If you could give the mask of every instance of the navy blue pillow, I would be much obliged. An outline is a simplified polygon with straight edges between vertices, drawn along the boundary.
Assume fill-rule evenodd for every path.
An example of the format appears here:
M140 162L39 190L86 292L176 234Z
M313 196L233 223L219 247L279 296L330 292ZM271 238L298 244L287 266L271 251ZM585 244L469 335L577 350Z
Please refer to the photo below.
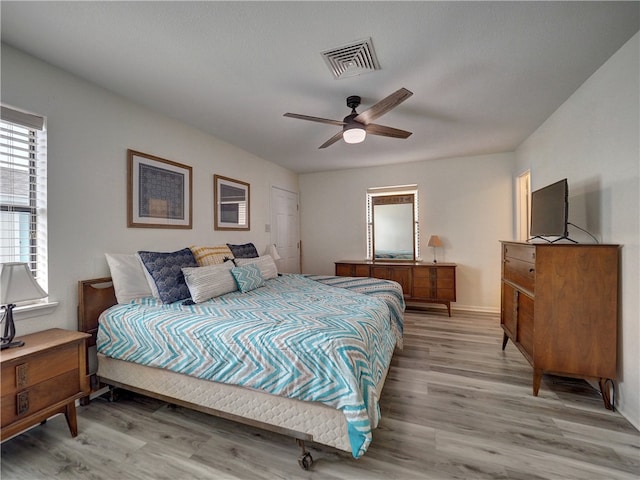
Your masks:
M155 282L158 292L160 300L166 304L190 298L190 293L181 268L188 267L195 267L199 266L189 247L175 252L158 252L140 251L138 253L145 267Z
M254 258L259 257L258 253L253 243L249 243L238 245L226 244L232 252L235 258Z

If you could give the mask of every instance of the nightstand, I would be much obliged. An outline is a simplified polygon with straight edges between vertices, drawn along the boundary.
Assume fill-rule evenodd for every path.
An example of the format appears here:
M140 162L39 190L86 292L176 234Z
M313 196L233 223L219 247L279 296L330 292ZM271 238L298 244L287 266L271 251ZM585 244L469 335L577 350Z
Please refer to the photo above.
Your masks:
M77 425L75 400L89 394L89 383L86 371L86 351L85 344L88 334L60 329L52 329L24 336L17 339L26 342L23 347L8 349L0 352L1 374L1 436L2 441L36 424L44 422L50 417L59 413L64 413L72 436L77 436Z

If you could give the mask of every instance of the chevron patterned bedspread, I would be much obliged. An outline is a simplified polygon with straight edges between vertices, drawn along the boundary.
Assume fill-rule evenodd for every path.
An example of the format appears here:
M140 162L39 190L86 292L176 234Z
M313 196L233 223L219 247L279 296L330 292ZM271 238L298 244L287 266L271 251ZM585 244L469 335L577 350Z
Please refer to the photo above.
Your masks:
M377 426L380 415L376 386L390 363L395 346L401 343L403 301L400 285L376 279L378 293L373 286L349 285L345 288L331 287L331 277L313 277L286 274L265 282L264 286L246 293L235 292L195 305L170 304L164 305L149 297L114 306L101 314L97 342L98 352L111 357L219 382L238 385L300 400L320 402L343 411L346 418L353 456L357 458L366 451L371 441L371 430ZM399 300L390 292L399 289Z

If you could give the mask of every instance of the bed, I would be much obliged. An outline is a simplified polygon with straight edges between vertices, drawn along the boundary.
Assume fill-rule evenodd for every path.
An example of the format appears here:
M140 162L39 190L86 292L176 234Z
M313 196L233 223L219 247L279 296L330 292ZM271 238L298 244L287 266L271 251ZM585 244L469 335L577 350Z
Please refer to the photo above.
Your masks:
M298 461L307 470L313 462L304 442L314 442L350 452L356 459L366 452L380 417L379 400L394 349L402 346L404 301L400 285L390 281L366 278L280 274L265 281L261 287L247 292L231 292L201 303L183 302L164 304L151 297L136 298L125 304L117 303L110 277L79 281L79 329L93 335L90 343L97 346L97 375L95 385L126 389L200 411L287 435L296 439L302 451Z

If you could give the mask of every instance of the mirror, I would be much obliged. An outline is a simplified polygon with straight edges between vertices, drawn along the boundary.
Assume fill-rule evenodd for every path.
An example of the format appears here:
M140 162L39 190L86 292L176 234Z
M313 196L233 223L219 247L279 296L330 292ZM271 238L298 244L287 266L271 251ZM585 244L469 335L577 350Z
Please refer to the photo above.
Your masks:
M403 194L401 195L387 195L372 197L373 249L373 260L396 261L415 261L415 223L414 194Z

